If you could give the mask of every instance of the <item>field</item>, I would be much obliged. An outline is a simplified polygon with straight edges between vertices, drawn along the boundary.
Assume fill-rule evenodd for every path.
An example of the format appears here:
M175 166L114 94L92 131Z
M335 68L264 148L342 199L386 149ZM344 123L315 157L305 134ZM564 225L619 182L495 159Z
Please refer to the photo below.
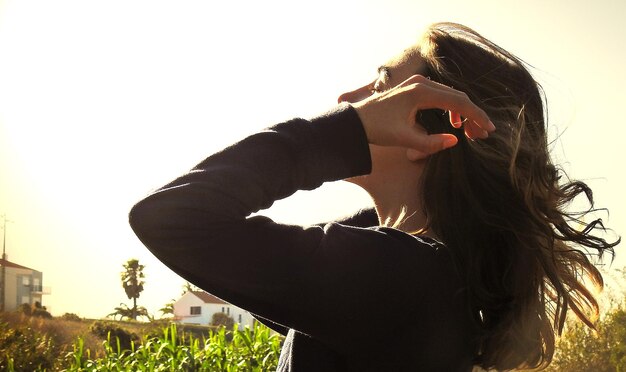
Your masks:
M164 321L147 323L53 318L49 319L30 317L17 313L2 313L0 317L0 371L41 371L46 370L83 371L260 371L276 370L282 338L258 323L253 329L235 330L195 326L177 326Z
M257 324L253 329L231 330L221 327L177 326L166 321L158 321L149 323L57 318L48 319L28 316L18 313L0 313L0 371L208 371L225 372L244 371L248 372L275 371L278 362L282 338L265 327ZM576 322L570 322L559 342L553 362L545 372L614 372L626 370L626 304L620 303L597 321L596 332Z

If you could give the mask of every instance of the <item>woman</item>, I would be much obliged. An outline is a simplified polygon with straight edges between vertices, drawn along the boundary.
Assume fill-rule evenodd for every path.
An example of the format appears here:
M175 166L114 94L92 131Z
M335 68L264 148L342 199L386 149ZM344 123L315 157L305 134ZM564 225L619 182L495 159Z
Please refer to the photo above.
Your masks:
M252 313L265 324L286 335L278 370L284 371L470 371L473 365L499 369L540 367L549 363L554 352L554 334L560 332L569 309L591 327L590 317L599 310L585 279L601 286L602 278L582 249L611 250L615 244L592 234L600 221L582 225L581 216L566 213L562 207L582 192L591 200L591 190L582 182L559 183L562 174L550 161L545 130L544 109L540 88L519 59L462 25L442 23L431 26L421 41L378 69L379 78L357 90L340 95L338 108L313 120L297 119L276 125L205 159L188 173L161 188L138 203L131 211L130 223L141 240L161 261L190 282ZM278 224L265 217L249 215L300 189L315 189L323 182L345 179L362 187L373 197L376 210L363 211L344 221L309 227Z

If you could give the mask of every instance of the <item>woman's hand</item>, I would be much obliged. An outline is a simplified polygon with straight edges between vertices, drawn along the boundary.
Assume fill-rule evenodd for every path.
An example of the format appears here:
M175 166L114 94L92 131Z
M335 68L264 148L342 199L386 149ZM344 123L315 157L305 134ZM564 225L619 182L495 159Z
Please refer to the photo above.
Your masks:
M466 94L428 79L420 75L414 75L402 83L389 90L371 96L364 100L352 104L356 110L363 124L369 143L382 146L396 146L408 148L426 155L435 153L455 145L459 141L453 134L435 134L429 135L423 127L416 122L416 115L419 110L432 109L440 109L450 111L450 124L457 128L464 126L466 135L471 138L479 137L486 138L489 132L495 131L495 127L483 110L470 101ZM465 122L461 121L461 116L465 117Z

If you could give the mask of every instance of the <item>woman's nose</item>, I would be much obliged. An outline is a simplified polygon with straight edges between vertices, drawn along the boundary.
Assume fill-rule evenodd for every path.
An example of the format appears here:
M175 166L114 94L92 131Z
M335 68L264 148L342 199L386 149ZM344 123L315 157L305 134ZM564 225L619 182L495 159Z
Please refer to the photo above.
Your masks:
M367 85L352 91L341 94L338 98L338 103L346 102L353 103L358 102L372 95L372 92L370 88L369 89L370 85Z

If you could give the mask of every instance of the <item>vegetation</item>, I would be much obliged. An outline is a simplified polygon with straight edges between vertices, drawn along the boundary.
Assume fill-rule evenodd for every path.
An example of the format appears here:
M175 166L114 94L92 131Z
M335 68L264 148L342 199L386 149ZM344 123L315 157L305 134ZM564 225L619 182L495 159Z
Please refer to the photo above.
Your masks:
M79 335L84 340L84 344L96 353L103 354L102 340L89 332L88 328L91 322L85 321L66 320L62 318L47 318L32 316L19 312L0 313L0 371L35 371L44 369L53 370L58 370L60 361L65 354L72 350L72 346Z
M68 371L153 371L157 370L170 371L266 371L276 370L280 348L280 338L276 335L271 335L269 329L257 324L253 330L247 327L242 332L235 329L227 332L223 326L217 331L210 334L208 338L200 340L191 336L180 338L173 323L169 328L165 328L162 335L156 338L146 339L136 347L132 346L130 350L124 350L119 345L115 347L111 346L111 342L105 343L105 357L97 359L90 359L88 354L83 351L80 338L75 344L73 353L68 354L67 367Z
M46 318L52 318L51 314L47 310L45 306L41 306L41 303L38 301L31 305L29 304L21 304L18 308L18 312L22 313L27 316L32 316Z
M183 286L183 290L182 291L181 296L187 293L188 292L202 291L202 289L194 285L187 281Z
M212 317L211 321L211 325L216 326L223 326L229 329L232 328L235 323L234 319L229 315L225 314L227 313L222 313L218 312L213 314Z
M133 343L137 343L139 341L139 337L134 333L123 328L117 323L117 322L95 321L89 328L90 332L107 342L107 347L114 347L116 346L122 350L131 350Z
M127 319L132 320L136 320L137 317L144 317L148 319L148 320L152 320L146 308L141 306L139 307L130 308L125 304L121 303L120 306L114 308L113 312L107 315L107 317L111 317L115 320L118 315L120 318L120 320Z
M626 309L623 304L609 313L596 324L597 332L578 322L568 322L566 331L559 341L554 360L545 371L552 372L562 371L581 372L591 371L598 372L609 372L626 371Z
M170 302L166 303L161 309L158 310L160 311L163 317L168 315L173 316L174 314L174 304L176 301L175 299L171 299Z
M35 318L15 313L1 313L0 318L0 371L41 371L45 370L90 371L255 371L276 370L282 338L258 323L251 329L237 330L236 325L231 331L224 327L213 328L196 326L190 327L159 322L149 323L109 321L65 320L60 318L50 319Z
M137 300L143 290L144 280L144 272L143 274L144 265L141 265L137 259L129 259L124 265L124 270L121 275L122 284L128 298L133 300L133 306L130 313L130 319L136 320L138 315Z
M59 318L64 320L71 321L80 322L81 320L81 318L77 315L73 313L65 313Z
M14 371L33 371L39 369L52 369L54 362L54 358L56 351L53 342L49 336L41 333L30 328L11 328L7 323L0 323L0 349L1 355L0 366L0 370Z
M131 321L97 321L80 319L74 314L51 319L15 313L0 313L0 371L11 371L66 370L71 371L124 371L128 370L171 371L261 371L274 370L277 364L282 337L271 333L269 329L258 324L252 329L237 330L237 324L231 328L175 325L163 320L146 323ZM557 352L553 362L546 371L551 372L609 372L626 371L626 301L597 322L597 332L577 322L570 323L558 344Z

